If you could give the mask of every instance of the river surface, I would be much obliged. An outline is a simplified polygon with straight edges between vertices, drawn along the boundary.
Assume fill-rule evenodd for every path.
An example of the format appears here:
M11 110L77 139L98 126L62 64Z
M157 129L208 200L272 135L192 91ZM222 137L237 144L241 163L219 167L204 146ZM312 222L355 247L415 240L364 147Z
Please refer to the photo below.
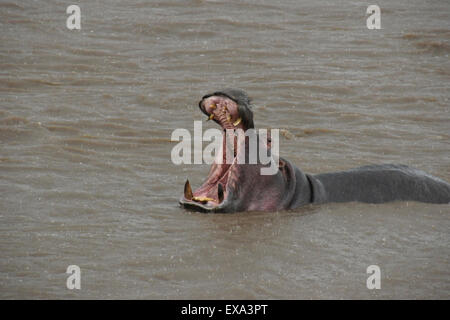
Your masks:
M366 25L368 2L352 0L332 1L143 1L20 1L0 0L0 299L295 299L450 299L450 206L405 202L375 205L355 203L308 206L296 210L270 213L258 212L209 215L186 211L177 205L187 177L195 189L207 175L209 165L173 164L170 155L175 143L171 141L172 131L180 127L193 131L194 120L205 120L197 105L203 94L225 87L244 88L253 99L257 128L281 128L280 155L310 174L339 170L370 164L405 163L450 182L450 2L445 0L416 0L376 1L381 10L381 30L369 30ZM66 7L77 3L81 10L81 30L68 30ZM69 290L66 285L68 265L81 267L81 289ZM369 265L378 265L381 272L381 289L369 290L366 285ZM219 128L213 122L203 123L203 128Z

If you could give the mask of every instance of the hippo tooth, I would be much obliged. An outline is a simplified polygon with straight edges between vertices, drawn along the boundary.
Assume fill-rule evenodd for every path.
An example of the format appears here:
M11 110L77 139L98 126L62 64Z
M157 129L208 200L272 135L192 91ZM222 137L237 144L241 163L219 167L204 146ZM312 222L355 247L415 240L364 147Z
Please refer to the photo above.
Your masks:
M215 108L216 110L216 106L213 102L213 104L211 104L210 108L214 110Z
M232 124L235 126L237 126L240 122L241 124L242 119L240 117Z
M209 118L206 120L208 121L213 119L214 118L214 114L210 114Z
M190 185L189 180L187 180L184 187L184 196L187 200L191 200L193 197L193 195L192 190Z
M223 201L224 197L224 192L223 187L221 183L219 183L218 186L218 202L221 203Z
M192 200L200 202L205 203L209 201L216 201L212 198L206 197L193 197Z
M231 120L231 115L227 114L227 118L226 116L228 122L232 121Z

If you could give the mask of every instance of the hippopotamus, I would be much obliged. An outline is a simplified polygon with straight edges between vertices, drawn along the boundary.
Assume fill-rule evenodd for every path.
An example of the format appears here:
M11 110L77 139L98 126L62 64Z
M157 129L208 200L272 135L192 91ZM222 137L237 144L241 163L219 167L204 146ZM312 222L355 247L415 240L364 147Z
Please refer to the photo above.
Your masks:
M247 156L249 149L249 137L242 139L232 138L235 146L233 154L228 154L234 161L223 161L227 155L225 144L227 132L240 129L246 133L252 131L259 142L259 148L266 148L267 155L271 156L271 143L270 136L263 139L254 131L253 115L250 97L241 89L224 89L203 96L199 103L199 107L209 120L214 120L223 130L221 151L217 155L205 180L199 188L193 192L188 179L185 184L184 192L179 201L182 207L197 211L215 213L227 213L243 211L277 211L297 208L309 204L321 204L333 202L349 202L382 203L392 201L413 201L442 204L450 204L450 184L424 172L404 165L386 164L364 166L345 171L316 174L304 173L292 163L284 158L278 157L278 166L274 174L262 175L260 169L268 165L258 161L254 163L236 161L237 155L242 152Z

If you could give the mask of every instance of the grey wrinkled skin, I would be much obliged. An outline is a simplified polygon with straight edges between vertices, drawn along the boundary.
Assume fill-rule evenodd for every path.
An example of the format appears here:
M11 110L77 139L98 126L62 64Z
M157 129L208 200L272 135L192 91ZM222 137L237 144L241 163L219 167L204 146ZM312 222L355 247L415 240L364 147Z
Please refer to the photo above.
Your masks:
M324 196L324 202L343 202L356 201L368 203L380 203L392 201L414 201L443 204L450 203L450 184L436 177L434 177L422 171L404 165L386 164L381 165L373 165L365 166L345 171L319 174L312 176L323 186Z
M280 157L278 172L274 175L260 175L260 168L269 166L260 163L252 164L234 164L226 186L228 193L227 197L220 203L216 205L209 205L189 200L182 196L179 203L184 207L196 211L211 212L266 211L276 211L296 208L309 204L320 204L334 202L350 202L355 201L367 203L381 203L393 201L415 201L428 203L445 204L450 204L450 184L438 178L416 169L404 165L388 164L362 166L354 169L344 171L324 173L313 175L304 173L289 161ZM239 114L246 125L246 129L254 127L250 100L244 91L237 89L228 89L205 95L199 103L200 109L206 114L201 105L203 99L212 96L223 96L231 99L237 103L239 108ZM238 150L245 151L248 156L248 143L238 144ZM270 146L265 151L270 155ZM267 144L257 144L261 147ZM259 136L255 133L258 140Z

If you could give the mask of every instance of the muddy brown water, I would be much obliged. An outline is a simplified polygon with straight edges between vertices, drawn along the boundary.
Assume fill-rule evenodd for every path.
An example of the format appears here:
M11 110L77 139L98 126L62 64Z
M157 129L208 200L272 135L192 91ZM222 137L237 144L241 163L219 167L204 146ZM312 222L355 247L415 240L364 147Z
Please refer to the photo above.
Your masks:
M315 173L345 169L373 163L406 163L450 182L450 6L448 1L377 1L381 9L381 30L367 30L365 12L369 3L357 1L76 1L81 9L81 31L66 29L68 1L0 1L0 8L0 298L137 299L211 298L256 299L450 298L450 270L449 206L404 202L376 205L353 203L310 206L287 212L210 215L185 211L177 203L187 177L195 189L207 174L208 165L174 165L170 160L172 130L183 127L193 132L193 121L204 119L196 104L202 95L217 88L240 87L253 96L256 127L283 129L279 154L296 164L305 172ZM68 265L78 265L81 270L81 290L68 290L66 284ZM381 271L381 290L367 290L367 266L378 265ZM204 129L214 127L213 123L204 123Z

